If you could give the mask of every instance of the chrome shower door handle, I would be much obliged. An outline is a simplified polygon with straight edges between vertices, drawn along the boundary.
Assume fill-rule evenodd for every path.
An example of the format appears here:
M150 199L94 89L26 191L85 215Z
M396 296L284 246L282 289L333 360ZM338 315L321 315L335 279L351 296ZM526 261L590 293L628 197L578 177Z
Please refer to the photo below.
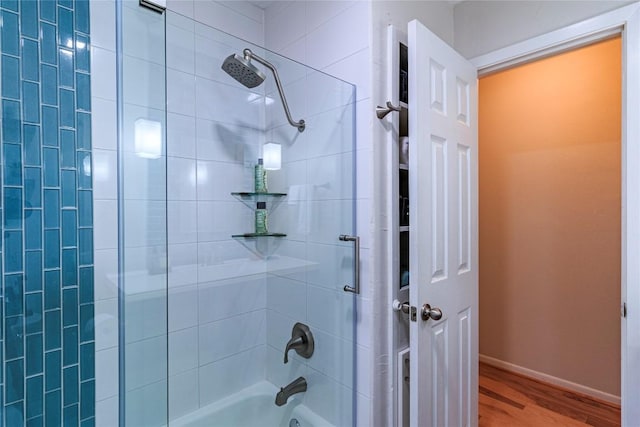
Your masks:
M340 241L349 241L354 242L354 286L345 285L343 289L346 292L350 292L356 294L360 294L360 279L359 266L360 262L359 258L360 250L360 240L359 236L342 235L338 236Z

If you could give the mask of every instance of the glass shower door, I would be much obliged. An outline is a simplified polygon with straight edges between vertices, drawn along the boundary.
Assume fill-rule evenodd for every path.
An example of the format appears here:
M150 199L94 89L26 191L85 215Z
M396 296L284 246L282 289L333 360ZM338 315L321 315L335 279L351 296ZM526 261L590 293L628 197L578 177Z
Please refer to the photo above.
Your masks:
M339 241L339 235L355 235L355 191L354 108L355 91L352 85L267 51L267 58L275 64L284 76L285 86L292 99L292 109L305 119L306 129L302 134L285 122L281 104L274 102L267 105L267 141L280 141L283 146L283 169L273 174L274 181L289 195L272 216L274 225L288 233L278 250L267 261L267 379L278 387L285 386L301 374L307 381L308 388L301 400L305 406L334 426L355 425L354 398L355 394L356 308L354 293L345 292L345 285L354 287L354 243ZM295 356L288 364L283 364L283 350L291 335L291 329L295 322L302 322L310 327L315 341L315 352L309 359ZM272 81L267 81L267 97L278 98Z

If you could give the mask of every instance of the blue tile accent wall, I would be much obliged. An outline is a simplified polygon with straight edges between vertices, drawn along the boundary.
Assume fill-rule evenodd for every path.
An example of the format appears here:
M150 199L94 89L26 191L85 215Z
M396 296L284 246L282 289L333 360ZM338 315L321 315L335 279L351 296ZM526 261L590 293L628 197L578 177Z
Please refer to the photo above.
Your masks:
M93 270L93 239L91 153L89 0L0 0L0 167L0 392L0 426L91 426L95 424L95 365Z

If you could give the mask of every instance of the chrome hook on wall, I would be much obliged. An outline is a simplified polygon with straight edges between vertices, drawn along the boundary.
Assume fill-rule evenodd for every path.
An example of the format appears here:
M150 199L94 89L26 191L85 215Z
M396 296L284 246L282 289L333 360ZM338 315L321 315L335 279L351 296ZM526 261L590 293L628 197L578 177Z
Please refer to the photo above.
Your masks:
M401 107L397 107L392 104L390 100L386 102L386 107L378 106L376 106L376 114L378 118L378 119L382 119L388 114L393 111L401 112Z

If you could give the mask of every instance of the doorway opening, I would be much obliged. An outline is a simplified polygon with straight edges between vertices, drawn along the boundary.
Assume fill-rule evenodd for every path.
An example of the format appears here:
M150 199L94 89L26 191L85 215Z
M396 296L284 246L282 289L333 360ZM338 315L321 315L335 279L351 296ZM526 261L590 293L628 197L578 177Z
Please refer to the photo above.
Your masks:
M622 39L618 36L566 52L482 77L479 81L479 238L480 360L504 368L619 405L620 387L621 197Z

